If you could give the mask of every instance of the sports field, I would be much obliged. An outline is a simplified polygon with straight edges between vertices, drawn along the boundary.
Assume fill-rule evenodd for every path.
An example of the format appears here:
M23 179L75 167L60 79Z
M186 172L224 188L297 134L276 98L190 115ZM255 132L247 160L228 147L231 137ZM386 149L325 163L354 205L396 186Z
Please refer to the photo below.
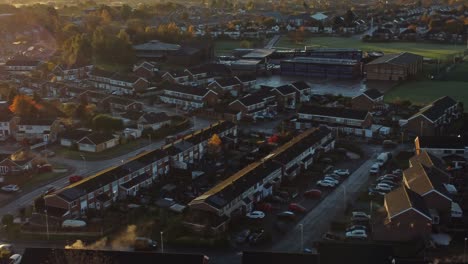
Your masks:
M363 42L358 38L350 37L352 38L338 37L309 37L304 40L303 43L294 43L288 36L282 36L275 46L275 48L305 48L303 46L337 48L356 48L365 51L380 51L387 53L412 52L428 58L441 59L445 59L447 55L451 55L463 52L467 45L440 44L424 43L401 42L375 43Z

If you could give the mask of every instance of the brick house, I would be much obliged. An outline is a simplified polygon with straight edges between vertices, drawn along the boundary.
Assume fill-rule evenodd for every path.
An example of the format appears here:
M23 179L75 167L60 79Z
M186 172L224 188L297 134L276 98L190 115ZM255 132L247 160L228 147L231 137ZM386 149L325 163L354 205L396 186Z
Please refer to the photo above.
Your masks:
M256 83L257 79L256 76L252 75L242 75L234 77L242 84L242 90L245 91L249 91L255 88Z
M451 126L455 120L461 116L459 103L451 97L445 96L438 99L424 107L420 111L409 118L403 128L412 135L423 136L443 135L447 128Z
M4 176L5 177L11 176L19 174L30 171L34 168L34 164L33 164L37 157L20 157L19 159L17 155L11 154L0 154L0 178L5 180Z
M226 77L228 78L219 79L215 80L208 85L208 88L213 90L219 94L222 94L229 93L233 96L236 97L242 92L242 88L243 88L242 84L237 78L233 77Z
M406 52L396 54L388 54L374 60L365 65L365 70L367 73L367 80L399 81L406 80L416 75L422 71L423 63L423 57L418 55Z
M352 98L351 102L352 106L352 109L361 110L371 111L373 110L382 108L384 105L383 100L384 96L381 92L376 89L371 89L367 90L361 94Z
M149 128L150 128L155 131L156 130L164 126L164 125L168 125L171 124L171 117L169 116L164 112L155 113L153 112L148 112L150 113L145 113L138 119L137 124L138 129L143 130Z
M147 80L148 80L155 76L155 74L159 71L155 64L151 62L145 61L142 62L134 65L133 68L133 72L136 76L141 77Z
M115 111L123 112L132 111L141 111L143 108L143 103L139 102L129 99L123 97L113 96L108 96L100 102L102 107L108 107L112 112Z
M21 59L13 59L6 62L5 63L4 68L7 72L14 73L20 73L18 74L29 72L36 70L41 63L37 60Z
M283 85L272 89L272 91L276 93L277 100L279 105L281 108L290 109L295 109L296 107L296 100L298 91L291 85Z
M69 66L60 64L55 67L52 72L57 81L70 81L88 78L88 75L92 70L94 66L92 65L73 65Z
M161 77L162 77L162 80L182 85L190 85L192 82L190 73L186 71L173 71L169 72L165 72Z
M276 96L273 92L264 90L259 91L245 96L237 99L229 104L229 109L242 112L242 116L244 116L255 119L258 117L261 117L271 111L276 111L277 104L276 100Z
M22 118L18 123L17 130L15 135L16 141L21 141L25 140L47 142L56 142L58 134L61 130L60 120L56 119L26 119Z
M162 102L187 108L194 109L202 108L207 105L214 105L218 103L219 99L219 95L214 91L205 88L189 86L185 86L177 84L170 84L163 88L163 94L159 97Z
M373 121L372 115L367 111L344 108L324 107L309 105L303 105L297 110L298 116L294 121L295 123L296 129L301 129L313 127L321 125L325 125L330 128L346 134L352 134L360 136L371 137L372 133L371 128Z
M226 65L222 64L214 63L208 63L195 67L191 67L183 71L189 74L189 80L199 85L212 83L216 78L226 78L231 77L232 73L230 69Z
M125 94L132 95L149 87L149 82L145 78L139 77L133 74L127 75L116 73L109 72L96 68L94 68L89 75L89 80L95 88L102 89L108 92L123 95Z
M299 102L306 102L310 101L310 97L312 94L312 88L310 85L303 81L297 81L290 84L297 90L297 96L296 100Z
M95 132L85 136L81 139L76 141L79 151L90 152L97 153L114 147L119 144L119 138L109 133Z

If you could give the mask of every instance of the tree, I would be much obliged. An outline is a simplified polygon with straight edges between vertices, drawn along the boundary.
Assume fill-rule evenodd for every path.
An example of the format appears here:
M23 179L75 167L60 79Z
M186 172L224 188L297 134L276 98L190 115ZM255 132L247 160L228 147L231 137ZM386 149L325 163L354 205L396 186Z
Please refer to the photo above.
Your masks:
M120 119L104 114L100 114L95 116L92 120L92 124L93 126L96 130L109 132L121 130L123 129L123 121Z
M222 142L218 135L217 134L213 134L211 138L209 139L208 144L208 152L213 155L219 153L221 149L221 146Z
M117 37L122 40L128 43L131 43L130 38L130 37L126 31L124 30L126 29L121 29L118 34Z
M123 4L120 11L120 15L123 20L128 20L130 17L132 13L132 9L128 4L124 4L124 6Z
M33 118L38 116L38 111L42 109L44 107L43 106L39 104L30 97L25 95L16 95L11 105L9 106L9 110L20 117Z
M90 41L86 34L78 34L71 37L64 42L62 46L62 62L67 65L76 65L74 64L82 65L91 63L92 53L92 46Z

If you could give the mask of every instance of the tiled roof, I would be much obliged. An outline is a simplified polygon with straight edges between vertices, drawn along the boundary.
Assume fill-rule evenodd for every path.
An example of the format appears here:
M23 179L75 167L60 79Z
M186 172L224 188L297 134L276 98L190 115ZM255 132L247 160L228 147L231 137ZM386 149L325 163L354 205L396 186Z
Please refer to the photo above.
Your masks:
M445 173L439 169L435 167L428 167L419 163L416 163L411 167L403 171L403 175L405 180L405 184L412 190L420 195L424 195L430 191L435 190L450 199L447 191L443 183L443 179L447 177Z
M94 132L82 138L78 143L94 145L98 145L109 141L116 138L111 134L107 133Z
M298 111L298 113L304 114L324 116L331 117L336 117L350 119L361 120L365 120L366 116L368 115L368 111L357 110L345 108L328 107L324 107L309 105L303 105Z
M297 91L293 86L289 85L281 85L283 86L276 87L275 90L276 90L283 95L295 94Z
M91 132L86 130L82 130L74 129L76 130L71 130L61 133L60 138L64 139L73 140L79 140L86 136L90 134Z
M416 210L430 220L431 219L429 211L423 198L417 193L409 189L405 185L392 191L385 195L386 206L387 212L389 217L392 218L402 213L407 210L412 208Z
M442 170L445 169L445 165L444 165L442 160L426 151L421 151L420 153L413 156L409 159L410 165L418 163L420 163L424 165L429 167L434 166Z
M377 99L383 96L383 94L379 91L376 89L368 89L370 90L366 90L364 93L366 96L373 100Z
M164 88L166 90L182 93L187 94L199 96L205 96L210 90L206 88L202 87L197 87L187 86L176 84L171 84Z
M388 54L376 59L369 63L367 65L378 64L388 63L392 64L401 65L405 66L411 63L415 63L417 61L422 58L422 56L406 52L402 52L404 53L394 54Z
M291 84L291 85L295 87L295 88L299 90L303 90L311 88L311 86L305 82L303 81L297 81Z
M217 83L222 87L232 86L240 84L238 79L237 79L233 77L228 77L230 78L225 78L216 80Z
M451 107L452 107L457 104L457 101L447 95L436 100L430 104L422 108L417 114L413 115L413 117L420 116L418 115L423 115L430 120L434 122L435 121L444 115L446 110Z

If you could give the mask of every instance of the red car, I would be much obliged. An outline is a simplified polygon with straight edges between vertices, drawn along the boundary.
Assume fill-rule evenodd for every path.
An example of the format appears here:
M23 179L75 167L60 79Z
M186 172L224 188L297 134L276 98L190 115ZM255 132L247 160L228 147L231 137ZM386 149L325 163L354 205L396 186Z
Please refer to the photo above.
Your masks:
M80 181L84 178L82 176L76 175L72 175L74 176L70 176L69 179L69 183L72 184L76 182Z
M306 208L296 203L291 203L288 208L290 211L298 213L305 213L307 212Z
M308 190L304 192L304 197L309 198L316 199L320 199L322 194L322 191L318 189L310 189L312 190Z

